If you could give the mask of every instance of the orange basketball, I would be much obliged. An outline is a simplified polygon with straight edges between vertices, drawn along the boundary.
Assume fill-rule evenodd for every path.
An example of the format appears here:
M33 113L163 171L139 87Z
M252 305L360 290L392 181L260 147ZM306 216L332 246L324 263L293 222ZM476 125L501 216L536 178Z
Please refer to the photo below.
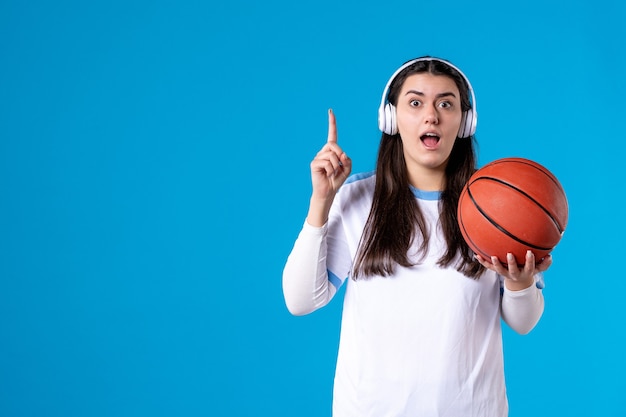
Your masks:
M519 265L524 265L527 250L532 250L538 263L555 248L561 239L568 220L568 202L563 188L557 179L548 169L533 161L521 158L503 158L489 163L474 173L462 191L458 205L458 221L462 235L469 246L474 252L489 260L491 256L497 256L502 263L506 264L506 253L513 253Z

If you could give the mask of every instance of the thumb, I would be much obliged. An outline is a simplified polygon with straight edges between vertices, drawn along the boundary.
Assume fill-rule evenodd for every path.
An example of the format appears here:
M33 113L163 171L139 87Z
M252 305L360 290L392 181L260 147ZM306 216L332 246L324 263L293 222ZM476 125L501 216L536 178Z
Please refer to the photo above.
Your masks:
M340 162L342 166L341 169L341 173L343 178L345 179L350 175L352 168L352 160L349 158L345 152L343 152L340 157Z

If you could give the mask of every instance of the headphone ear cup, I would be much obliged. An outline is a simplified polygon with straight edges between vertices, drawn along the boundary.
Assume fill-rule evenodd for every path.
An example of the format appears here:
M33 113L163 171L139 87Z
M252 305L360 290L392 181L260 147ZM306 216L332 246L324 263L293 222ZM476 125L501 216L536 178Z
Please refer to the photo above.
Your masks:
M475 119L473 109L471 109L463 113L458 135L459 138L465 138L469 137L474 134L475 128Z
M388 133L391 123L389 107L389 104L385 104L380 107L379 112L379 129L383 132L388 134Z
M383 132L385 132L386 128L386 106L381 106L379 107L378 116L378 125L379 129Z
M459 138L465 138L467 137L466 132L467 132L467 128L468 112L463 112L462 114L462 118L460 123L458 135Z
M386 120L386 124L384 132L390 135L394 135L397 133L396 114L396 109L392 104L388 103L385 107Z
M386 104L379 109L379 120L378 118L379 125L379 129L383 132L390 135L392 134L393 128L395 121L395 110L392 104Z
M466 126L465 131L466 137L470 137L471 136L475 133L476 123L476 119L474 109L472 109L474 108L470 109L466 112L465 123Z

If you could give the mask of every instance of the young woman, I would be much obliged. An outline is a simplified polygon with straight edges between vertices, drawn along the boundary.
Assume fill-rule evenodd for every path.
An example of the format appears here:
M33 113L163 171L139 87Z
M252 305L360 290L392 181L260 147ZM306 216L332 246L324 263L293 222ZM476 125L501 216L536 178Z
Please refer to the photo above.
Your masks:
M495 258L487 260L473 254L462 238L456 219L456 207L462 188L477 167L474 146L476 104L472 87L463 73L448 61L426 56L404 63L386 85L378 114L382 135L375 172L350 176L352 162L338 144L335 116L330 110L328 140L310 164L313 189L307 218L284 267L283 288L286 305L293 315L308 314L326 305L345 281L346 288L334 385L333 417L467 416L502 417L508 414L503 361L501 318L514 330L524 335L536 325L544 310L541 273L553 262L549 256L537 264L531 251L520 266L511 254L504 265Z

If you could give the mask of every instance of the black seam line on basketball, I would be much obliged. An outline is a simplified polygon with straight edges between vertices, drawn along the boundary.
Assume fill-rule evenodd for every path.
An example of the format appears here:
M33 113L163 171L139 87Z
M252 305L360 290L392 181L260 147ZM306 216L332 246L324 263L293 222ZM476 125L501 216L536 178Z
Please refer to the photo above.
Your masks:
M517 237L509 232L498 224L484 212L474 199L472 194L468 187L467 191L471 200L476 208L483 216L486 219L495 227L509 237L518 242L534 249L541 250L550 250L553 248L547 248L538 246L525 241Z
M525 196L533 202L543 211L544 211L554 224L560 234L563 234L563 230L560 226L556 220L548 210L539 202L521 189L507 182L497 178L486 176L482 176L473 181L472 184L479 179L485 179L494 181L502 184L508 187L517 191L521 194Z
M462 222L462 217L463 216L459 217L461 220L459 223L465 233L464 234L465 238L469 241L471 242L472 249L475 249L483 258L487 259L491 256L482 250L481 250L468 233L463 221Z
M548 170L544 167L540 167L533 164L528 161L520 160L518 160L514 162L517 163L528 166L542 173L548 177L563 193L562 185L559 183L557 178ZM502 162L497 162L500 163Z

